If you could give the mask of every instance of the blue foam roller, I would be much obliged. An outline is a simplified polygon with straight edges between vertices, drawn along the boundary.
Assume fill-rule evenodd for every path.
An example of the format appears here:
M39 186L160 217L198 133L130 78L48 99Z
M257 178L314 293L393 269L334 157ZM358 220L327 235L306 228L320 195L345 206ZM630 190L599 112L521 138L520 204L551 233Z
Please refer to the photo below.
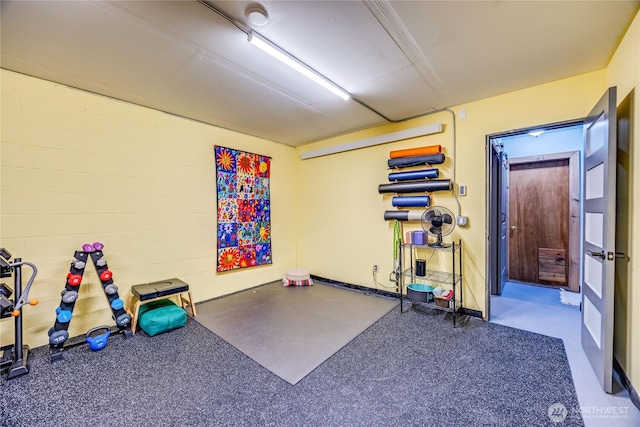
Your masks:
M432 169L426 169L414 171L389 173L388 178L389 182L396 181L416 180L423 179L434 179L439 177L439 171L436 167Z
M426 207L430 206L430 196L407 196L403 197L399 196L392 197L392 205L395 207Z

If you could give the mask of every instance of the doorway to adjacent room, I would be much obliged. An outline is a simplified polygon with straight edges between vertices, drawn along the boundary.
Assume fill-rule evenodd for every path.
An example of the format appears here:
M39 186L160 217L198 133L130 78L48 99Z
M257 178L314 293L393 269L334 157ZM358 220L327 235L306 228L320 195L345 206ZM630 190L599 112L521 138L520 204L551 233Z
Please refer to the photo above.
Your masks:
M488 150L491 150L488 164L490 176L488 229L490 234L490 296L501 295L507 283L512 282L578 292L580 280L579 262L581 233L580 226L581 193L580 162L583 144L582 121L573 121L493 135L488 138ZM562 294L557 292L559 301Z

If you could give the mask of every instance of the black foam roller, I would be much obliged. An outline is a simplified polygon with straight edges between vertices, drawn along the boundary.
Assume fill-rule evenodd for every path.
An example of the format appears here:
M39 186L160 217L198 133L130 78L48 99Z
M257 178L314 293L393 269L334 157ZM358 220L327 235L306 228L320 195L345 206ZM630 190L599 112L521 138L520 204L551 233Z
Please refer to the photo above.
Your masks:
M388 168L395 168L408 167L429 164L441 164L445 162L445 155L442 153L428 155L393 158L388 160Z
M379 185L378 189L379 193L412 193L423 192L446 191L451 191L452 187L452 181L449 179L439 179L439 180L400 182L396 183L384 184Z

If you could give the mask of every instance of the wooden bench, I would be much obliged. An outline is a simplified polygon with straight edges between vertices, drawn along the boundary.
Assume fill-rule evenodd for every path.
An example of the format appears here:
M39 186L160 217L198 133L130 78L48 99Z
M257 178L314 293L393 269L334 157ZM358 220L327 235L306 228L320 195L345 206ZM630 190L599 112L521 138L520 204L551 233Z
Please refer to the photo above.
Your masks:
M132 334L135 334L137 326L139 309L143 305L153 301L175 297L178 301L178 305L184 309L190 307L192 316L196 316L195 303L188 284L177 278L176 278L132 286L127 301L127 306L131 319L131 328Z

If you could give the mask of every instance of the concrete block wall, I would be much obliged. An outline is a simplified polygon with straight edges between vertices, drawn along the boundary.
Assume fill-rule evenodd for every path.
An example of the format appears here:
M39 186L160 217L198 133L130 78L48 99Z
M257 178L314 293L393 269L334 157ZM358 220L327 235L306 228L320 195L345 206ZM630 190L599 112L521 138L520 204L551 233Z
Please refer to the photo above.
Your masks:
M13 255L36 264L39 271L30 296L41 301L37 306L24 308L25 342L33 347L48 344L47 332L53 323L73 254L85 243L101 242L121 298L125 299L132 285L176 276L190 284L196 300L200 301L279 279L296 263L295 229L297 220L294 186L297 160L294 149L282 145L5 70L1 70L0 173L0 246L8 249ZM214 144L272 156L271 184L273 264L222 274L216 273L216 206ZM71 336L81 335L94 326L115 324L95 271L91 265L86 271L69 329ZM0 345L13 343L13 321L4 318L0 324ZM31 271L25 267L23 275L25 283Z

